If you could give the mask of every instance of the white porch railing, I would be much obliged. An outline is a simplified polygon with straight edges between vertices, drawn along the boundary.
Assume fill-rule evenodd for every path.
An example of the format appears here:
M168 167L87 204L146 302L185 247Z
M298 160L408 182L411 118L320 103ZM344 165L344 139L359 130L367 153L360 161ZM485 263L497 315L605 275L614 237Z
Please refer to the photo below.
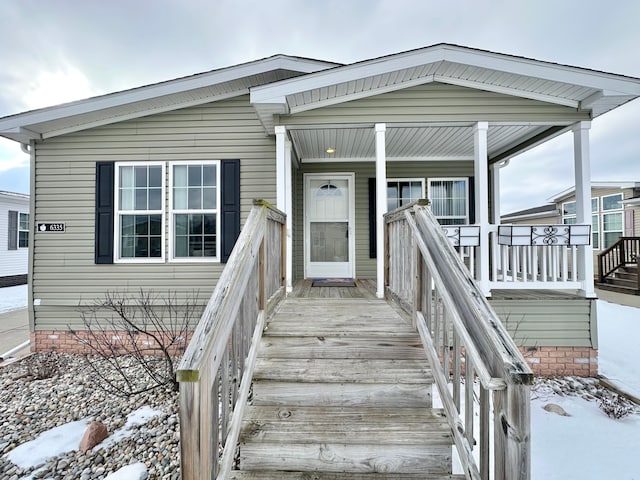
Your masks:
M586 271L578 265L579 250L590 244L590 225L491 225L489 229L490 254L489 285L491 289L585 289L585 279L580 277L579 271ZM482 239L480 235L480 227L475 225L444 226L445 233L465 265L469 268L472 278L479 280L477 261L478 247ZM584 255L585 261L592 261L592 255Z

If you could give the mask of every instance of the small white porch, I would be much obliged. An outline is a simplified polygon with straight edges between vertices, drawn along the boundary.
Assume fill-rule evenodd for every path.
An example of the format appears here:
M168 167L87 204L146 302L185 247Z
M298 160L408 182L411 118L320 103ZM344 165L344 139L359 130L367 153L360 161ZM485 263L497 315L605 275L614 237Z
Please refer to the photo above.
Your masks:
M375 258L376 295L384 297L384 250L385 242L382 218L388 207L387 173L398 162L410 162L414 165L437 162L443 168L463 163L472 165L471 172L473 183L468 194L473 196L469 203L471 224L443 226L484 293L489 297L493 289L574 290L584 297L594 297L593 268L590 240L589 145L588 138L590 123L583 120L569 125L533 124L476 121L470 122L402 125L381 123L371 125L317 128L296 125L276 126L277 207L287 214L287 286L290 291L294 280L294 177L299 169L310 163L327 172L334 172L339 166L367 163L370 171L375 172L375 243L377 251ZM500 224L500 170L510 162L503 156L522 135L544 139L570 130L574 137L575 183L577 187L577 224L570 227L562 225L509 227ZM361 227L349 235L362 234ZM335 151L326 153L329 146ZM363 201L356 201L359 209Z

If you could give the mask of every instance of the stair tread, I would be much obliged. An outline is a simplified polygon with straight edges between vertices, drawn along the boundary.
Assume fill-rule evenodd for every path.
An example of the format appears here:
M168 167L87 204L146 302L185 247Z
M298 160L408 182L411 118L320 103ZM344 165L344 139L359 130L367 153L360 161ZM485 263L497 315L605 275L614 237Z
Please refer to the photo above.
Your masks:
M415 384L434 383L431 371L426 362L421 360L367 359L360 358L350 359L316 358L312 359L268 358L263 357L257 360L253 379L261 380L339 383L343 382L358 383L406 383Z
M263 470L261 471L232 471L229 478L231 480L402 480L406 479L437 480L465 480L465 475L439 474L434 474L426 475L422 473L416 474L365 473L331 472L314 472L268 471Z

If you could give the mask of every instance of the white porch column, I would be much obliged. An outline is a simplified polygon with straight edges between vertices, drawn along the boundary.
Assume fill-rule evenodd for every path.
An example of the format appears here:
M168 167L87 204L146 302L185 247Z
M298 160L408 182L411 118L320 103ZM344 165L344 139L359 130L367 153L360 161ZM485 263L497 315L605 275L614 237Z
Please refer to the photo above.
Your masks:
M478 269L476 280L481 290L486 296L490 296L489 277L489 212L488 161L487 142L488 122L477 122L474 127L474 163L475 185L475 218L476 224L480 226L480 239L479 254L477 255Z
M589 139L590 121L583 121L575 124L573 128L574 142L574 164L576 207L576 224L592 224L591 195L590 154ZM578 279L584 284L580 294L588 298L595 298L594 281L593 248L591 241L589 245L577 247L577 253Z
M500 219L500 169L504 166L506 162L498 162L491 165L490 169L492 174L492 202L493 212L491 224L492 223L495 225L499 225L501 220Z
M286 236L285 281L286 292L292 292L292 189L291 176L291 143L287 138L285 126L275 126L276 146L276 207L286 214Z
M385 254L384 241L384 220L383 216L387 211L387 191L386 168L386 145L385 140L386 124L375 124L376 171L376 248L377 267L376 271L377 281L376 296L379 298L384 298L384 258Z

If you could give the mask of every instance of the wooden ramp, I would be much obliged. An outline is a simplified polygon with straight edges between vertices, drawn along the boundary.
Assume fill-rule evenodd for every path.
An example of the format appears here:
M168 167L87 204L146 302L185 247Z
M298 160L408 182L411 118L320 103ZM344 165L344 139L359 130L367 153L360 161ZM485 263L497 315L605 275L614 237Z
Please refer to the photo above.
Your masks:
M240 437L238 470L232 472L231 479L332 480L401 479L461 479L465 477L450 474L452 466L452 440L450 428L442 410L431 408L431 374L418 334L385 301L366 298L290 298L284 302L264 333L258 353L258 359L254 375L252 400L245 413Z

